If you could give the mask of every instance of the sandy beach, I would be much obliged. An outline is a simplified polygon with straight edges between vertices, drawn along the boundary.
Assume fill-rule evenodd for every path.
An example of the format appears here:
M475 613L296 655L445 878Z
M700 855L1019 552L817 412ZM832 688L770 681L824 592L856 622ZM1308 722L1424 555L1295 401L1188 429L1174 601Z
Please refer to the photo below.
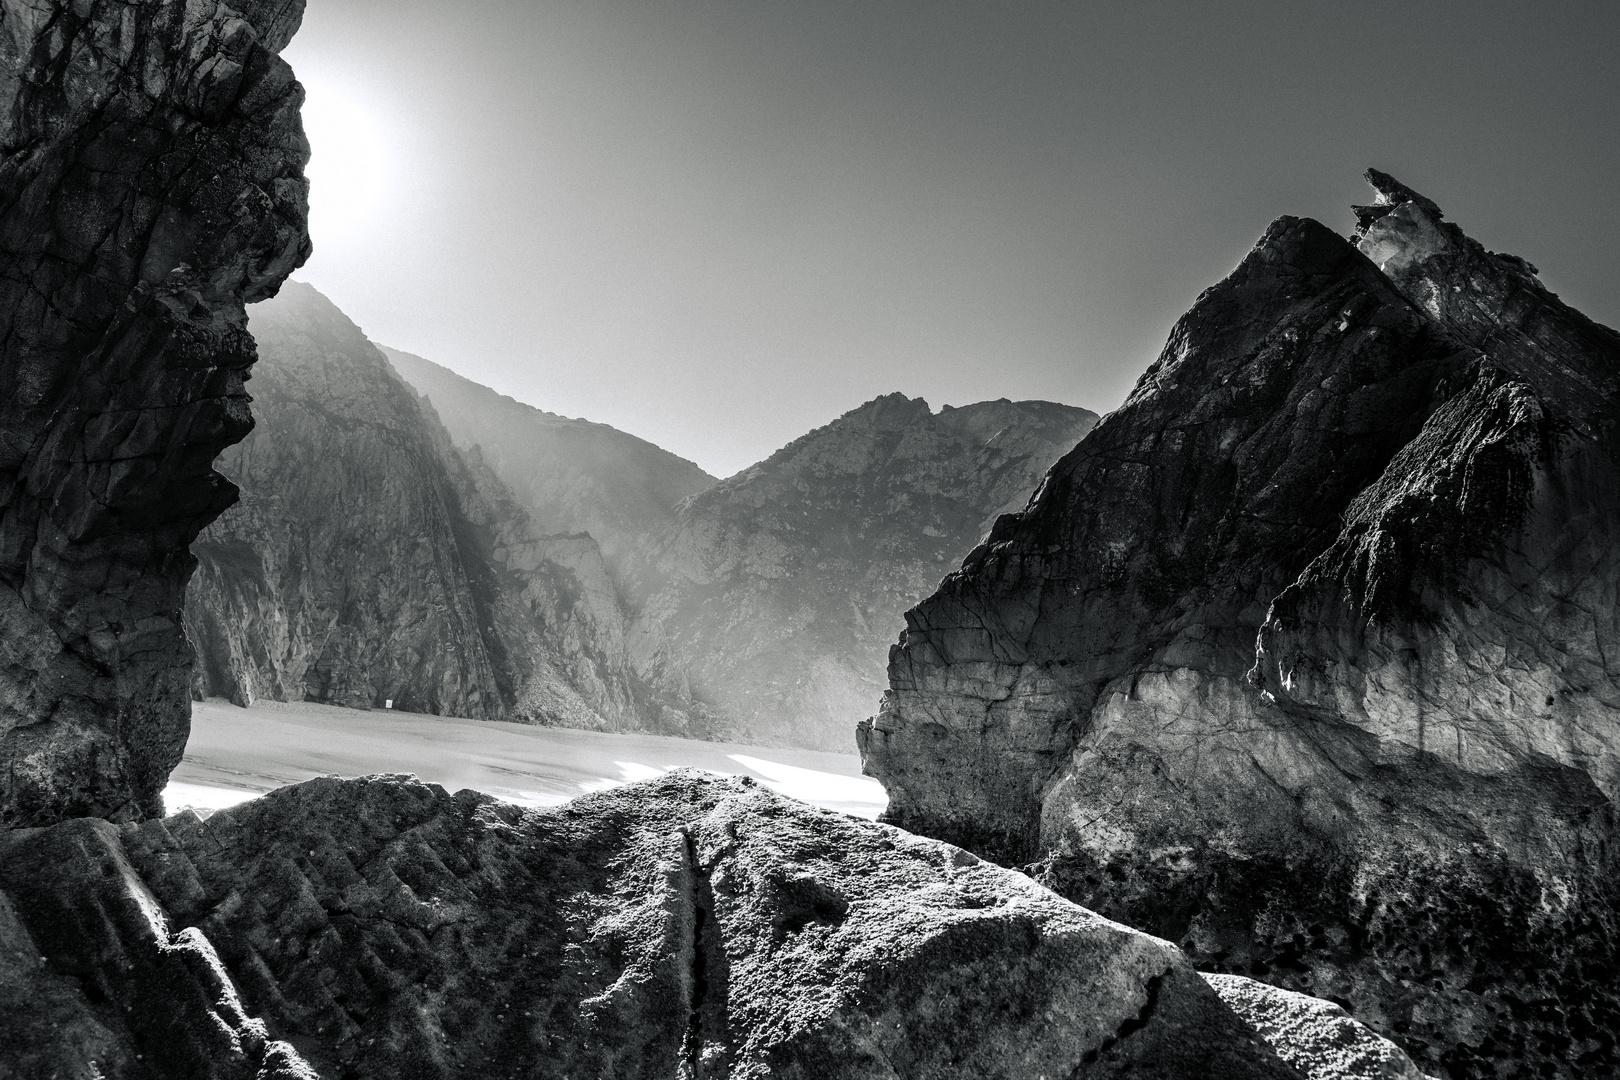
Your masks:
M183 759L164 794L169 813L187 808L207 812L239 803L277 787L323 775L355 776L382 773L409 773L453 791L468 787L527 807L557 805L578 795L656 776L673 768L692 767L724 774L749 775L784 795L860 817L875 818L886 805L886 795L877 781L861 776L858 755L698 741L639 734L603 733L387 711L361 711L310 703L261 702L245 709L220 700L193 703L191 736Z

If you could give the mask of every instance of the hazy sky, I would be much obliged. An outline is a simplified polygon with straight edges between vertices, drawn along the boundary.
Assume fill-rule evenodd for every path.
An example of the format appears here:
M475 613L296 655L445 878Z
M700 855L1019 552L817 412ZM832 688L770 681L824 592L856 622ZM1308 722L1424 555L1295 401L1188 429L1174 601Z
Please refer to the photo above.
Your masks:
M1118 404L1196 294L1229 271L1276 215L1306 214L1348 232L1350 203L1369 197L1359 173L1374 164L1427 194L1485 245L1529 257L1552 288L1602 322L1620 325L1620 4L1231 2L1027 3L859 0L314 0L287 57L310 88L315 257L298 276L328 294L377 341L429 357L530 404L628 429L726 476L868 398L897 389L938 406L998 397L1055 399L1104 412Z

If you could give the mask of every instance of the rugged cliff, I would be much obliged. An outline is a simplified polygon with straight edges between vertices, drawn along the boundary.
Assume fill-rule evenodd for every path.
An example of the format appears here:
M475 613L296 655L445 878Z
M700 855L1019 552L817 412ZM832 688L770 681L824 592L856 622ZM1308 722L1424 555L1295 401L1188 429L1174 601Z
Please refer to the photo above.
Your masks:
M359 708L383 707L488 719L519 719L588 727L641 726L641 707L629 668L624 619L598 550L588 536L536 536L528 515L474 452L457 452L430 406L399 378L375 346L335 306L306 284L292 283L274 300L254 307L250 324L261 352L252 385L257 425L251 436L220 459L219 468L242 487L242 501L202 534L193 548L201 564L186 601L187 624L199 653L198 690L246 703L257 697L319 701Z
M644 440L599 423L559 416L525 405L422 358L385 347L383 353L406 380L429 399L459 448L479 447L485 461L544 532L558 534L589 533L601 547L615 581L639 575L662 536L674 525L676 508L683 499L716 483L698 466Z
M882 686L884 653L907 608L932 591L944 572L981 539L1000 513L1022 508L1041 475L1090 430L1098 418L1087 410L1045 402L990 401L933 413L925 401L894 394L874 400L788 445L766 460L686 500L655 564L659 582L639 603L641 623L661 629L661 657L685 671L692 694L715 712L717 724L756 741L848 750L851 719L861 716Z
M868 771L885 782L895 823L1015 860L1042 859L1047 879L1076 901L1178 941L1206 969L1237 971L1338 1001L1449 1076L1601 1076L1620 1069L1615 752L1620 739L1619 337L1559 303L1522 259L1488 253L1443 219L1434 203L1373 172L1379 198L1350 242L1311 220L1279 219L1230 277L1201 296L1127 401L1048 474L1026 512L1004 520L936 594L908 614L881 710L859 732Z
M303 92L277 54L299 24L302 3L246 1L236 5L5 0L0 10L0 298L8 329L0 343L0 764L0 824L43 823L85 814L134 821L158 811L160 790L182 753L188 728L190 654L179 616L192 537L234 499L234 488L211 469L217 452L245 436L251 425L242 381L255 356L242 303L267 297L307 255L305 143L298 116Z

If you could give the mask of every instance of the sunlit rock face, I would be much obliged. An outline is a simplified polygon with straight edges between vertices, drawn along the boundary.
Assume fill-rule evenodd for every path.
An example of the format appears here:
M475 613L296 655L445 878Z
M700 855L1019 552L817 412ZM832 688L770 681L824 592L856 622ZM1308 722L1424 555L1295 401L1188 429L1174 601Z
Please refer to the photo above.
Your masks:
M193 548L200 564L187 595L185 623L199 654L195 691L246 705L259 698L318 701L360 709L385 707L473 718L527 721L590 728L637 727L643 711L630 672L623 616L600 553L589 536L543 536L476 450L457 451L430 404L402 380L374 344L337 307L307 284L290 282L278 297L251 309L250 327L260 346L252 384L256 430L221 457L217 468L241 486L242 500L200 535Z
M860 732L867 770L886 784L893 822L1010 860L1040 860L1047 880L1077 902L1181 943L1197 963L1339 1001L1438 1075L1599 1076L1618 1068L1616 752L1620 744L1620 443L1620 338L1557 301L1523 260L1489 253L1442 218L1435 204L1374 172L1380 198L1349 242L1311 220L1279 219L1233 274L1200 297L1126 403L1049 473L1027 511L1008 520L907 620L881 710Z
M894 394L876 399L790 444L764 461L684 502L657 566L662 582L641 604L641 624L661 630L661 651L652 655L685 671L693 696L713 709L717 725L748 740L852 751L852 720L861 717L883 685L883 657L906 608L931 591L945 572L982 539L999 514L1022 508L1042 473L1091 429L1098 417L1084 409L1043 401L989 401L933 412L925 401Z
M255 355L242 304L271 295L307 254L305 162L309 153L297 115L303 92L277 53L297 27L303 3L188 4L3 0L0 17L0 301L9 329L0 344L0 777L0 824L41 824L80 814L135 821L159 810L159 792L182 753L189 717L190 648L182 633L180 612L192 537L235 499L235 489L211 469L214 457L252 427L242 380Z
M1017 1078L1041 1077L1275 1080L1298 1078L1167 943L1099 918L1027 879L949 845L796 803L745 780L681 772L546 811L524 811L467 790L455 795L404 777L309 781L200 821L189 814L132 826L82 821L0 837L0 1000L29 1003L0 1013L0 1072L18 1076L91 1075L80 1066L93 1055L104 1077L553 1078Z

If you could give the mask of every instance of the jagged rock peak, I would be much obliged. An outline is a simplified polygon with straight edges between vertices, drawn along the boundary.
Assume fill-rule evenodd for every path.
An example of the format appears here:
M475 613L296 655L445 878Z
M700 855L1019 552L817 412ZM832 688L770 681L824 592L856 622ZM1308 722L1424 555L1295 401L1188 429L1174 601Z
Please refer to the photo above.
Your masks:
M1523 260L1486 251L1422 196L1376 173L1381 208L1350 241L1312 220L1279 218L1233 273L1200 296L1128 399L1049 472L1025 511L1007 516L934 595L907 613L879 714L858 731L867 769L889 789L889 821L1011 860L1039 861L1048 880L1081 904L1176 940L1202 965L1340 1001L1432 1071L1453 1076L1614 1074L1620 999L1611 973L1620 965L1620 824L1620 337L1558 301ZM1499 1008L1508 1000L1550 1002L1541 1012Z

